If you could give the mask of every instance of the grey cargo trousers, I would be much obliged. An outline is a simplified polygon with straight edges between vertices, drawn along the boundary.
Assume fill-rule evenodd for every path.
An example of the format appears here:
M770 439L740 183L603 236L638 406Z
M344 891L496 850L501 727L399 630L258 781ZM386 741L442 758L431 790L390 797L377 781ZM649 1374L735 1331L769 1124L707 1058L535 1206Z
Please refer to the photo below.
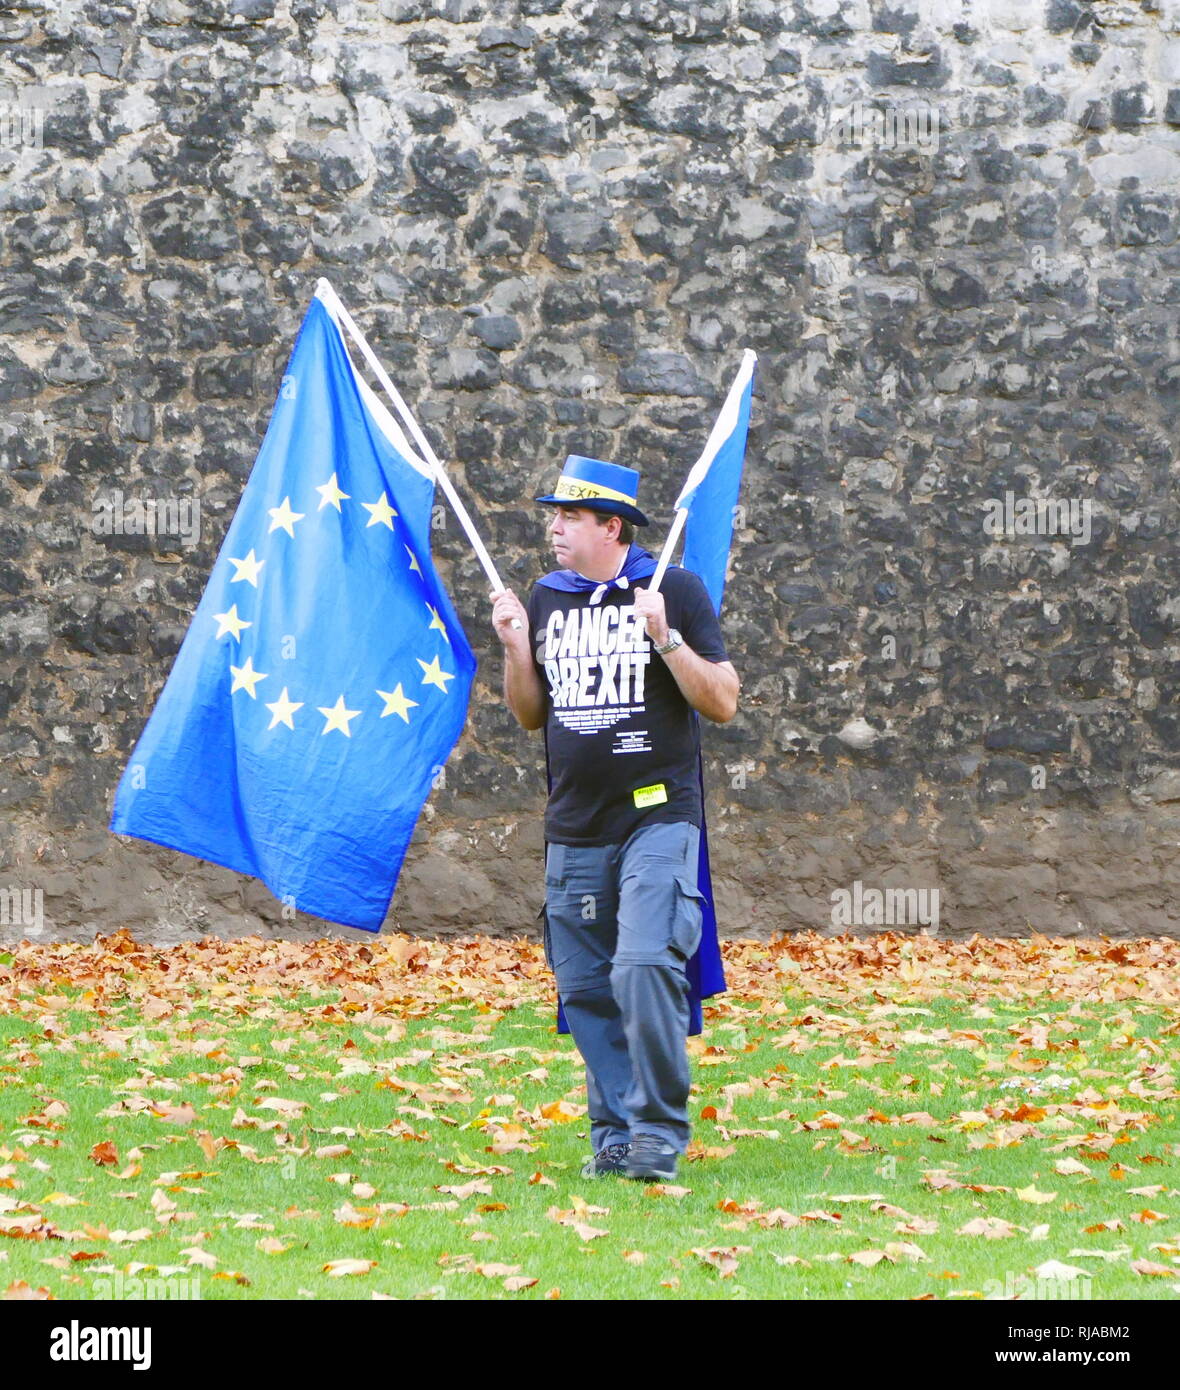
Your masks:
M691 1136L687 1108L691 1080L686 1044L689 1015L686 962L700 945L703 897L696 886L700 829L688 822L643 824L623 842L585 848L549 843L546 858L545 948L572 1036L585 1063L592 1147L595 1153L612 1143L626 1143L638 1132L658 1135L683 1154Z

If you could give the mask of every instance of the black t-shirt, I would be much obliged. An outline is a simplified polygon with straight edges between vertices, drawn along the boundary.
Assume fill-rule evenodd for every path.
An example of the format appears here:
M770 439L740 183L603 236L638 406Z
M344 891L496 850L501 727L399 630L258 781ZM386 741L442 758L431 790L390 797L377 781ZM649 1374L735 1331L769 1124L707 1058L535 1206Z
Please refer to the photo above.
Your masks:
M643 823L689 821L700 827L703 814L698 776L699 720L635 614L632 590L609 589L597 605L590 605L591 591L564 592L538 584L533 587L527 606L535 663L546 700L546 739L552 784L545 819L546 841L583 846L621 842ZM701 657L716 663L728 660L717 616L702 580L693 572L670 566L661 584L669 627L678 629L685 643ZM651 578L636 583L645 588Z

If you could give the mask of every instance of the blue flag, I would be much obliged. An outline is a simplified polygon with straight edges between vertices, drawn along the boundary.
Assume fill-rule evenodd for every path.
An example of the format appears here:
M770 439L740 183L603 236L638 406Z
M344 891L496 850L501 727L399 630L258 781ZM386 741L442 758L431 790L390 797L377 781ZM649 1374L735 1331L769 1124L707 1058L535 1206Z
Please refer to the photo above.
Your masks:
M698 462L692 467L675 507L689 509L684 529L683 567L697 573L704 583L716 611L720 614L737 500L739 494L750 416L755 353L748 349Z
M306 914L374 932L381 929L420 810L463 728L476 662L458 619L432 564L430 540L434 477L351 362L339 326L317 291L301 327L257 459L179 654L117 789L110 830L160 844L258 878L287 906Z

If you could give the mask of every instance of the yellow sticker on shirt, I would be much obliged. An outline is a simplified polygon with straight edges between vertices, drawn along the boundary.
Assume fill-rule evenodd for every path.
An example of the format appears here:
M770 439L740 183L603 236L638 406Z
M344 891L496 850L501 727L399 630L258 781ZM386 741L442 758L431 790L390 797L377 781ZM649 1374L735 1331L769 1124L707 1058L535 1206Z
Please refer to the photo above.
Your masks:
M665 784L660 783L634 790L633 796L636 807L641 808L665 802L668 800Z

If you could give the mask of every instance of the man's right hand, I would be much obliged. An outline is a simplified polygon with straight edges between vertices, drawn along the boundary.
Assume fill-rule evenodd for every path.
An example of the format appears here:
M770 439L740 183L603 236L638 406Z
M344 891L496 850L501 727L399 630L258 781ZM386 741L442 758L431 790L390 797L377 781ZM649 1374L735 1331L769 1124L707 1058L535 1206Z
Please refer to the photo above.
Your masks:
M531 651L529 640L529 623L526 610L512 590L492 591L490 597L493 601L492 620L496 632L505 647ZM512 626L513 620L517 620L520 625L516 630Z

